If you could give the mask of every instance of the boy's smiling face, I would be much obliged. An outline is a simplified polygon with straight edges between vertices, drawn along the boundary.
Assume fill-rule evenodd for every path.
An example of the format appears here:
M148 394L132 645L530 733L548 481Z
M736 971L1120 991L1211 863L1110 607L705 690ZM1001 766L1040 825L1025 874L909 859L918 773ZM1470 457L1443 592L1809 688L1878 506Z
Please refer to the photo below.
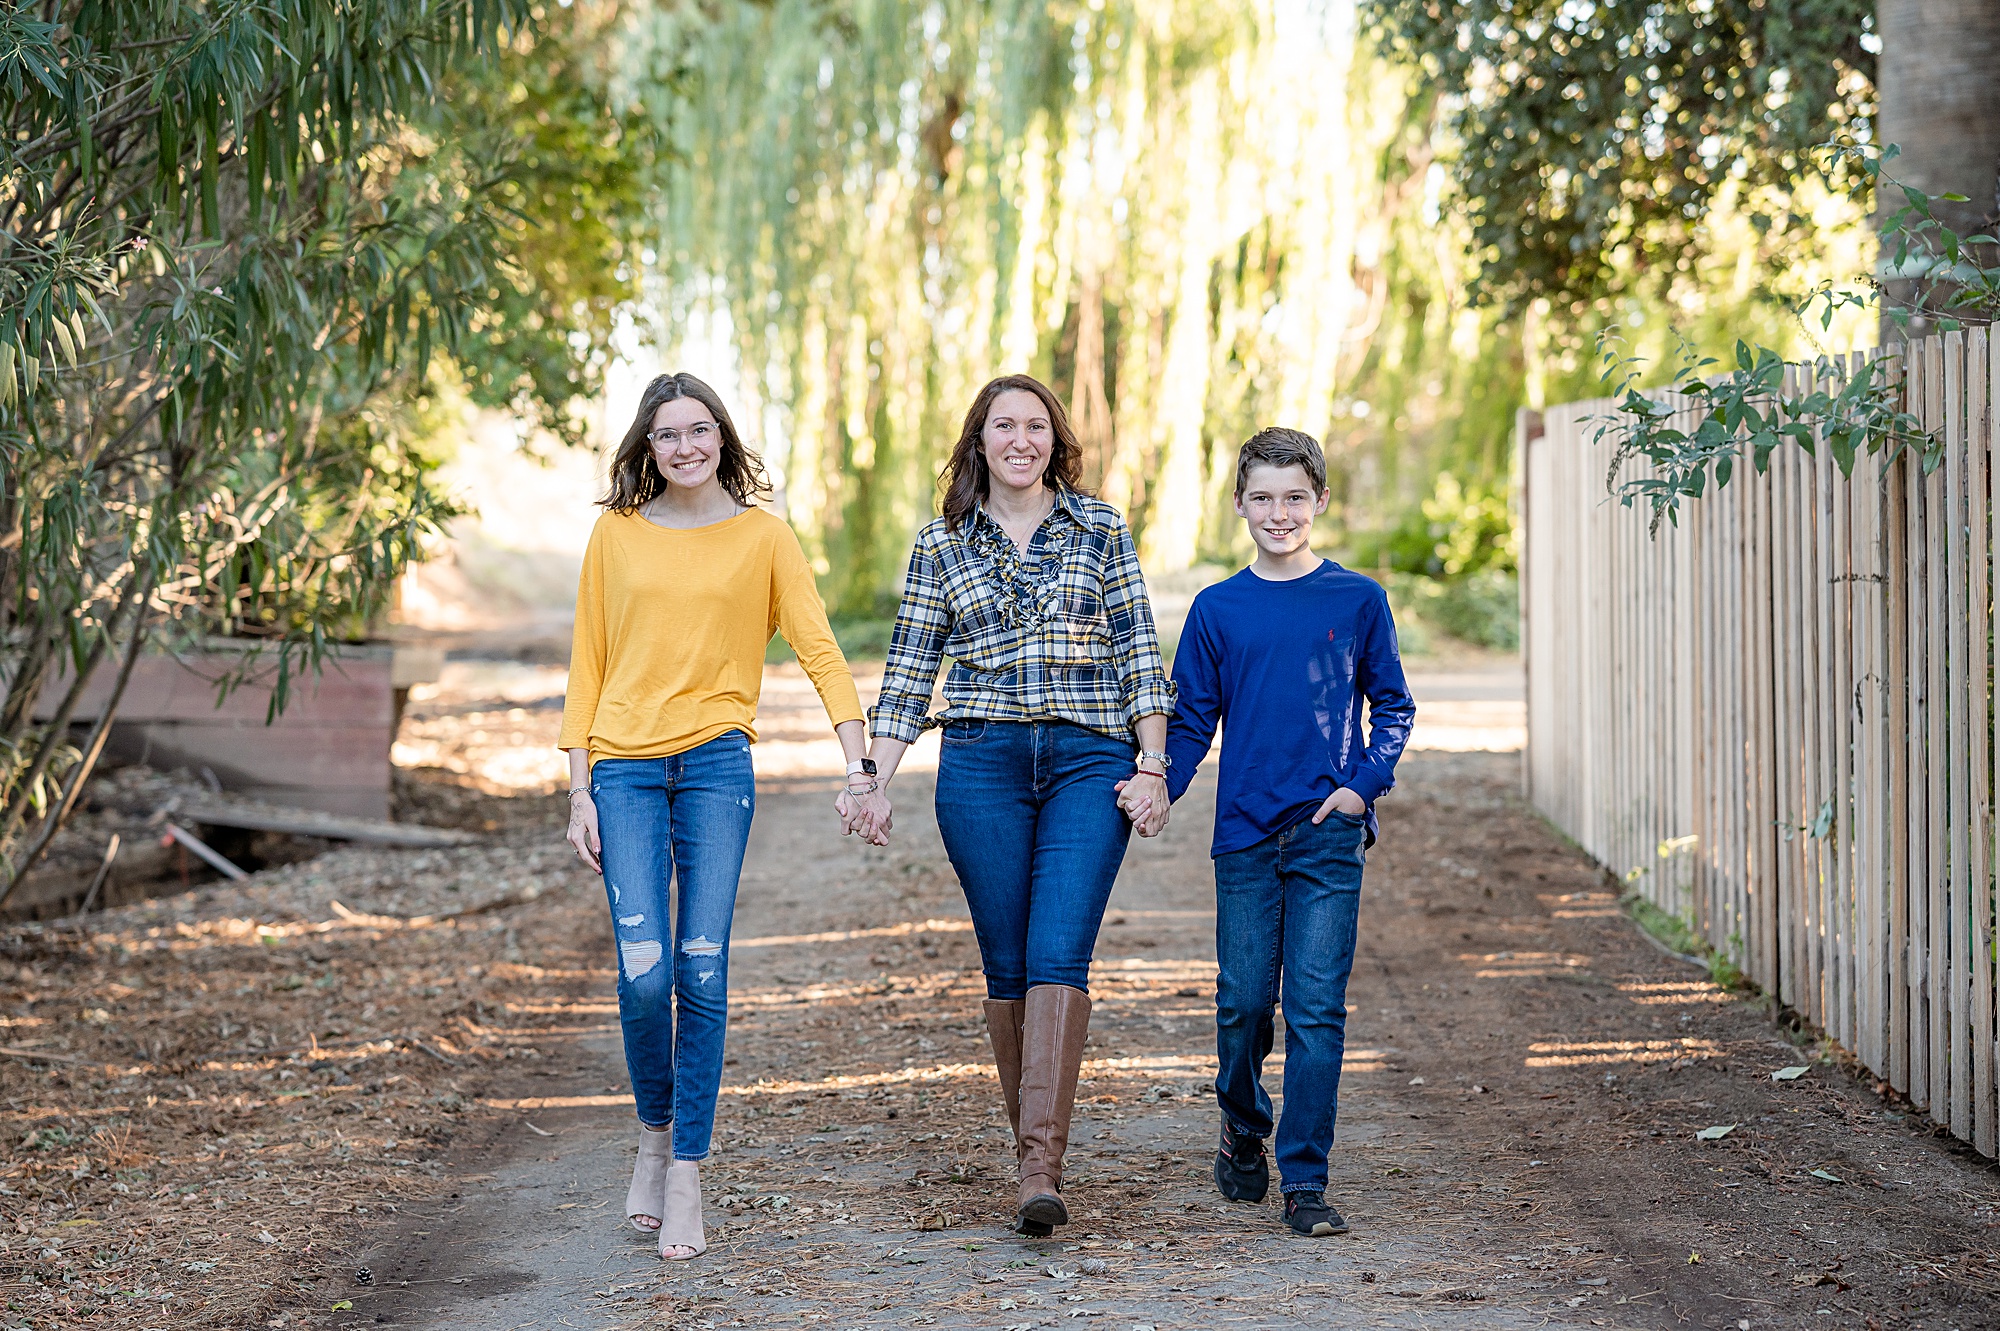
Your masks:
M1235 498L1235 511L1245 519L1253 540L1266 558L1283 559L1308 547L1314 518L1326 510L1330 492L1316 489L1304 466L1282 466L1260 465L1251 467L1241 492Z

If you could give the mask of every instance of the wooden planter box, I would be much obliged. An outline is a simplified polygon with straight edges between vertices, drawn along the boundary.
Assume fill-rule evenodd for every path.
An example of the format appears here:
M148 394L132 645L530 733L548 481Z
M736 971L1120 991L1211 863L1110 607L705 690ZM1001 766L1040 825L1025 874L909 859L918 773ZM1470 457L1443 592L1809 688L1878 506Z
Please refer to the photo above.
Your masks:
M194 654L148 653L136 664L107 743L107 757L120 761L212 772L224 789L277 804L367 818L387 818L390 810L391 750L402 698L411 684L437 678L443 655L434 649L383 644L344 645L328 655L317 677L309 671L292 677L286 709L266 724L275 665L265 666L218 703L218 683L240 660L241 647L221 640ZM94 722L113 685L116 667L108 663L95 674L72 720L77 723ZM44 693L42 707L52 712L66 682L58 680Z

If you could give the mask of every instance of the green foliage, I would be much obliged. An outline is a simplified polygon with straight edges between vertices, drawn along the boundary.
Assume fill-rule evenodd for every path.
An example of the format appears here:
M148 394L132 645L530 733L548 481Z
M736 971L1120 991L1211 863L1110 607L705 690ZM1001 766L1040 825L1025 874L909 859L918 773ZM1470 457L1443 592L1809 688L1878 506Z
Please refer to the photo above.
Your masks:
M1715 374L1718 362L1683 343L1664 391L1640 388L1650 366L1607 336L1600 341L1605 381L1615 387L1617 409L1598 419L1594 440L1614 446L1607 482L1626 507L1644 501L1651 509L1651 528L1677 520L1680 503L1727 484L1745 458L1762 475L1774 450L1789 443L1812 453L1822 446L1847 475L1862 450L1899 455L1905 448L1919 449L1926 473L1941 462L1943 441L1904 408L1900 359L1883 356L1852 369L1822 356L1787 389L1787 366L1779 352L1738 340L1732 367ZM1823 284L1796 308L1802 322L1826 328L1844 306L1885 304L1889 321L1906 327L1918 311L1944 309L1938 322L1955 329L1968 320L1990 322L2000 314L2000 266L1982 262L1997 248L1993 236L1961 237L1937 220L1932 197L1887 175L1882 166L1897 155L1893 145L1878 154L1850 145L1826 145L1828 155L1856 163L1856 176L1877 193L1893 191L1906 201L1883 220L1883 243L1893 256L1890 273L1911 280L1894 300L1874 282L1861 292ZM1633 462L1646 464L1636 474L1622 475Z
M1642 930L1675 956L1707 969L1710 982L1725 992L1751 992L1756 988L1729 952L1712 947L1691 919L1664 910L1639 893L1633 892L1625 896L1622 903L1627 913ZM1740 956L1743 945L1741 934L1731 934L1730 949Z
M1455 163L1456 200L1470 222L1479 296L1516 311L1541 298L1563 311L1688 275L1711 239L1706 220L1728 198L1749 207L1767 257L1796 259L1815 231L1796 198L1816 167L1808 150L1833 127L1858 136L1873 114L1872 0L1605 0L1584 6L1564 0L1363 0L1363 11L1394 47L1419 63L1439 86L1461 91L1445 110L1450 129L1463 148Z
M478 400L516 406L574 438L570 399L595 387L614 307L632 291L620 261L646 160L619 132L638 122L605 103L584 43L616 10L599 4L548 42L536 41L532 0L69 0L0 12L0 352L0 632L0 897L53 834L103 740L102 722L80 754L67 745L68 709L109 653L129 663L149 638L252 637L276 652L280 707L292 672L368 623L425 534L449 511L428 492L427 422L446 354ZM65 671L72 683L52 724L34 723L36 699ZM48 811L22 849L29 811ZM73 762L59 799L49 781Z
M1489 569L1466 576L1446 580L1425 575L1390 571L1372 571L1389 591L1403 656L1416 657L1439 654L1453 642L1497 652L1518 651L1520 634L1518 577L1511 570Z
M1459 640L1496 651L1513 652L1520 647L1519 585L1517 575L1511 571L1488 569L1438 584L1436 594L1423 605L1422 613L1435 625Z
M666 132L626 82L622 64L632 16L626 0L578 0L525 36L510 42L493 58L457 67L440 86L438 100L411 109L411 125L435 145L422 180L433 189L440 174L461 197L478 200L501 233L483 304L471 315L456 349L456 362L475 404L511 410L573 447L586 444L587 420L575 408L599 394L617 323L638 296L647 254L659 233L656 179Z
M1680 502L1727 484L1745 453L1760 475L1768 468L1771 453L1788 442L1812 453L1822 445L1847 476L1860 450L1921 448L1927 473L1942 459L1942 442L1926 433L1919 419L1901 409L1902 388L1896 362L1875 359L1852 371L1823 357L1812 365L1804 389L1786 390L1786 364L1775 351L1738 342L1733 370L1711 376L1717 360L1697 355L1684 345L1663 397L1635 386L1647 367L1637 357L1621 356L1614 339L1603 342L1606 382L1616 382L1616 411L1598 418L1594 441L1614 445L1607 481L1627 508L1643 500L1650 506L1652 530L1663 520L1677 522ZM1648 463L1648 470L1619 479L1633 461Z
M1517 566L1517 539L1512 515L1505 495L1486 489L1467 490L1449 470L1438 473L1432 495L1406 514L1397 527L1350 542L1351 558L1357 567L1387 569L1436 578L1458 578L1489 570L1511 573Z

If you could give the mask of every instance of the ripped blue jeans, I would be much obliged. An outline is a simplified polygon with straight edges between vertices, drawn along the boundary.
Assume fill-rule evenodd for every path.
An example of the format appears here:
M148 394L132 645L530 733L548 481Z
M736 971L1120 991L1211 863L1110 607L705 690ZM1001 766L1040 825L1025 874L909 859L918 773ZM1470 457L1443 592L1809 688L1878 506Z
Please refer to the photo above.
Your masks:
M727 951L738 883L754 811L755 787L748 739L733 730L677 756L647 759L598 759L591 772L591 789L599 820L604 878L618 946L618 996L625 1051L639 1119L651 1128L671 1124L674 1159L699 1162L709 1154L727 1024Z

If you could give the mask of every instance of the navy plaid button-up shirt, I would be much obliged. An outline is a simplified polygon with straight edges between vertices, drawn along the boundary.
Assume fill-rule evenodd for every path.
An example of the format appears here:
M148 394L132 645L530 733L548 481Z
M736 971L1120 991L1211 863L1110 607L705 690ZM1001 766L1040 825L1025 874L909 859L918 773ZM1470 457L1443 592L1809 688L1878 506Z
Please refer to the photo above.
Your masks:
M954 533L942 517L929 522L916 537L877 705L871 711L872 734L914 742L927 727L958 719L1013 721L1061 719L1128 741L1138 717L1174 710L1175 689L1163 666L1157 633L1131 533L1120 513L1109 504L1058 487L1052 511L1033 535L1025 555L983 509ZM947 655L953 661L944 686L946 708L935 718L926 715L940 665Z

